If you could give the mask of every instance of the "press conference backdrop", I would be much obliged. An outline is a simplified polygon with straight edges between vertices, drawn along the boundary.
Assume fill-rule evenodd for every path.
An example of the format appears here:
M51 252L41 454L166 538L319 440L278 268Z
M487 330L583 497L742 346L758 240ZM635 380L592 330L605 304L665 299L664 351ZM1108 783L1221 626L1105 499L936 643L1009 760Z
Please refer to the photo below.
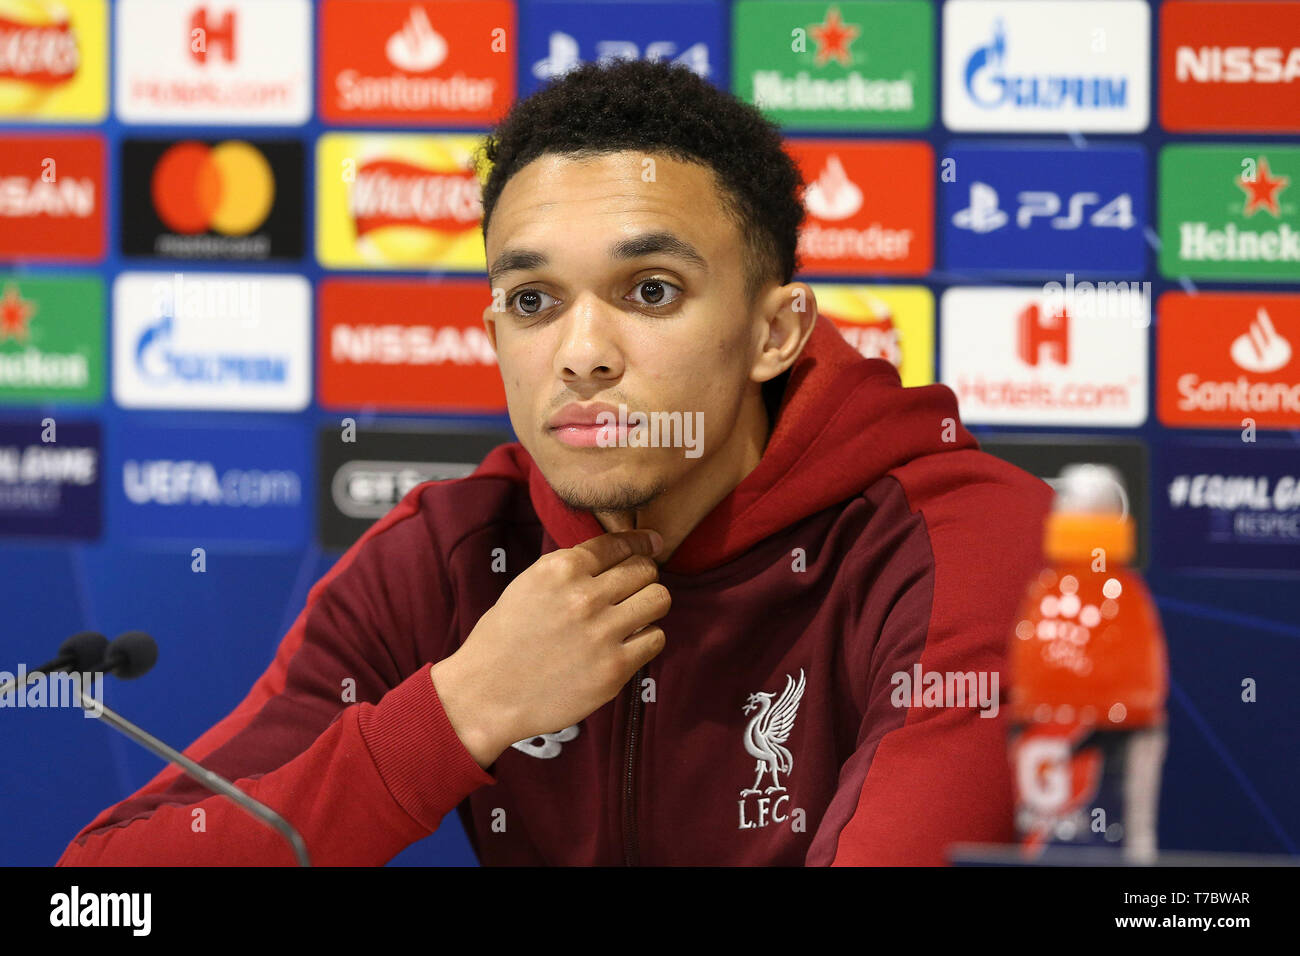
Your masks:
M0 671L46 659L64 636L81 629L150 631L162 646L159 666L138 684L110 685L108 702L174 744L185 745L240 701L303 606L311 584L415 482L463 474L510 434L501 384L479 317L488 300L472 149L511 101L584 60L637 56L678 61L762 108L781 126L810 186L800 255L821 307L864 354L894 362L907 386L943 381L957 393L963 418L989 450L1045 477L1072 461L1108 461L1123 473L1140 527L1140 557L1168 631L1171 665L1170 736L1158 830L1162 847L1295 854L1300 822L1297 776L1300 526L1300 3L1109 0L614 2L347 0L0 0ZM71 710L0 709L0 863L47 864L100 808L133 792L159 769L157 760ZM456 815L435 835L398 856L397 863L473 863Z

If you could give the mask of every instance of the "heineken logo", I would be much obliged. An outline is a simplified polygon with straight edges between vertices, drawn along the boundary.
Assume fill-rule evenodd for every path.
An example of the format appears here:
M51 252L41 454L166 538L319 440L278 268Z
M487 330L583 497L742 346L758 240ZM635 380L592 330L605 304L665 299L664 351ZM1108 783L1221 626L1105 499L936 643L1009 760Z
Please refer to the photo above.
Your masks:
M1290 182L1289 177L1282 176L1272 177L1266 156L1260 156L1252 163L1247 163L1250 173L1243 172L1237 183L1246 193L1243 215L1248 217L1254 214L1257 209L1263 208L1277 218L1281 215L1277 196Z
M1300 209L1289 186L1300 167L1300 147L1246 144L1238 146L1179 145L1166 148L1160 158L1161 191L1160 200L1161 272L1168 277L1296 281L1300 276Z
M823 5L794 0L754 0L734 7L733 89L787 129L816 128L849 129L894 128L922 129L930 126L933 111L934 9L929 3L912 0L851 0Z
M100 401L103 391L104 342L104 311L102 286L98 279L77 277L36 279L0 276L0 403L34 404L55 401Z

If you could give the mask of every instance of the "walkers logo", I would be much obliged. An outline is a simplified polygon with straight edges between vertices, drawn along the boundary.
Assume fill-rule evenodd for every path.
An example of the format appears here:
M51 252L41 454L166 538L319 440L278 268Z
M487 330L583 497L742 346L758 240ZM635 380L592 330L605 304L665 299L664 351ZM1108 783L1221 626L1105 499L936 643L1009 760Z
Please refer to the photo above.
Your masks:
M819 313L831 320L847 341L865 357L885 359L896 368L905 387L930 384L934 381L934 300L930 290L923 286L885 285L845 285L811 284Z
M955 391L963 421L982 424L1102 426L1139 426L1147 417L1146 377L1148 313L1137 320L1126 310L1093 310L1082 316L1074 315L1077 303L1043 291L1026 289L955 287L941 296L940 380Z
M1292 445L1245 444L1235 439L1228 442L1168 445L1156 459L1157 545L1155 560L1163 567L1181 569L1274 571L1292 574L1300 567L1300 470Z
M864 142L844 140L785 140L785 148L796 161L807 184L803 199L808 214L799 235L798 252L805 274L856 275L864 272L897 275L924 275L933 265L933 199L934 159L931 147L925 142ZM879 189L881 182L890 182L890 189Z
M1163 127L1178 132L1300 132L1300 2L1202 2L1190 0L1161 5L1160 74L1160 114Z
M119 405L129 408L218 409L269 411L300 411L310 403L310 354L311 324L310 285L302 277L240 274L137 272L121 274L114 284L113 363L113 395Z
M116 24L117 76L115 89L117 114L127 123L178 124L298 125L307 121L311 112L312 26L309 0L118 0Z
M300 259L303 254L303 147L298 141L186 141L126 140L122 148L123 187L122 243L124 255L172 258L234 260Z
M327 425L318 432L318 518L321 543L326 548L346 550L379 518L390 512L413 487L428 481L442 481L463 477L474 471L492 449L515 440L508 429L467 430L371 426L355 431ZM485 554L484 561L492 562L492 556Z
M93 540L101 534L101 466L102 446L98 422L75 423L47 418L38 424L0 423L0 536L50 537Z
M319 401L323 407L448 412L505 413L505 395L496 357L483 325L482 313L492 300L481 280L423 281L325 279L319 287Z
M31 120L61 122L101 122L107 115L107 6L105 0L0 0L0 120Z
M944 124L953 130L972 131L1142 132L1149 122L1149 7L1143 0L1060 0L1050 3L1010 2L1003 0L966 0L944 4L943 73Z
M321 8L322 53L319 107L322 117L331 123L491 124L500 118L515 95L515 10L509 0L481 0L473 4L443 0L416 3L405 0L328 0Z
M37 278L0 274L0 404L44 404L54 402L98 402L103 398L105 305L103 285L97 277L66 276Z
M1146 249L1144 230L1147 224L1147 156L1140 146L1115 146L1063 149L1041 146L1009 148L954 144L946 150L945 161L951 159L956 179L940 185L946 269L1003 274L1090 272L1135 276L1145 271Z
M105 163L103 138L94 135L42 136L0 134L0 258L25 259L98 260L104 256Z
M1300 428L1300 299L1297 295L1201 292L1195 295L1168 292L1160 298L1157 328L1157 410L1160 421L1168 426L1245 428L1247 418L1258 428Z
M756 105L786 130L815 129L854 130L879 129L927 129L933 121L934 31L933 5L915 0L855 0L826 4L777 0L754 0L733 5L734 37L732 88L736 95Z
M653 0L578 2L562 1L521 4L522 62L525 66L521 94L527 95L585 62L631 60L664 61L684 67L722 87L727 79L726 49L728 5L705 0L678 0L658 3Z
M317 157L317 258L328 268L403 269L428 268L446 271L483 272L486 268L481 229L481 182L474 169L474 151L483 140L475 135L377 135L325 134L319 139Z
M1166 277L1300 281L1300 193L1291 184L1300 179L1300 147L1235 143L1229 146L1185 145L1165 147L1160 155L1160 270Z
M224 428L184 426L145 427L127 424L117 432L109 462L111 525L133 544L170 549L180 546L192 559L192 568L201 570L208 548L246 546L298 548L306 544L309 533L308 487L310 462L309 434L304 428L259 424Z

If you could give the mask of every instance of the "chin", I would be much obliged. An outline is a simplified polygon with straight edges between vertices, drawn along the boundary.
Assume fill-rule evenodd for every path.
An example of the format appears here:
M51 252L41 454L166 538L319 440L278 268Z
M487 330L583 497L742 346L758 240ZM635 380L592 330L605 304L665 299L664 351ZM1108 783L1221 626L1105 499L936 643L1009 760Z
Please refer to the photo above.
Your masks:
M616 469L596 475L584 471L579 467L561 469L556 476L546 475L549 484L559 498L572 508L594 512L628 511L644 508L664 492L667 484L662 479L642 473L623 474L623 469Z

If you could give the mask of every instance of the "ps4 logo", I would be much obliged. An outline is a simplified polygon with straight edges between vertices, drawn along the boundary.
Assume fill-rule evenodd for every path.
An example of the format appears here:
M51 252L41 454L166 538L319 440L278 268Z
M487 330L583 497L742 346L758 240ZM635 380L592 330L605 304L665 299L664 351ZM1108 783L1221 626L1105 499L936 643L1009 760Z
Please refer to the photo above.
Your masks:
M572 36L561 31L554 31L549 34L547 56L535 62L532 67L532 74L537 80L547 81L557 78L578 67L583 61L580 55L578 41ZM670 41L652 41L645 46L644 59L653 62L670 59L674 65L683 65L703 78L708 78L710 73L708 44L697 42L679 54L677 44ZM643 56L636 42L624 40L606 40L596 42L597 61L604 63L620 60L635 60Z
M1036 219L1047 218L1051 228L1057 230L1076 230L1086 222L1089 226L1127 230L1135 226L1137 221L1133 214L1131 193L1121 193L1101 206L1101 194L1089 191L1073 192L1064 202L1065 215L1060 214L1063 207L1062 194L1043 190L1025 190L1017 193L1018 207L1015 214L1016 225L1021 229L1029 229ZM1009 220L1009 214L1000 208L997 190L986 183L976 181L971 183L968 206L952 215L953 226L983 234L1002 228Z

